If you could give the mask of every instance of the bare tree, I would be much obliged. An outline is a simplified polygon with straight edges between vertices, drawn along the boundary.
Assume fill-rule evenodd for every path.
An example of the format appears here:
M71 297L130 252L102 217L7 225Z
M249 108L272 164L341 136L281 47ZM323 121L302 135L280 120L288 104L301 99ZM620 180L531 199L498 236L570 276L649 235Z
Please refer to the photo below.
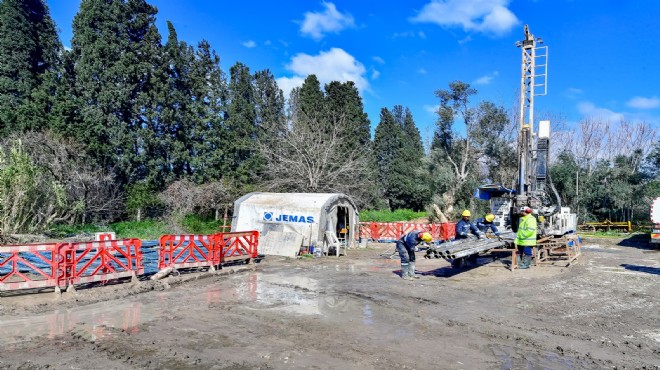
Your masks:
M598 160L611 160L620 155L630 156L638 150L642 150L642 157L646 157L650 152L657 137L657 131L645 122L632 122L624 120L614 123L610 121L591 118L586 118L571 130L562 131L553 135L554 150L552 160L563 151L571 152L581 163L585 163L590 170Z
M266 183L268 189L276 191L297 192L341 192L351 195L359 202L363 191L368 185L368 155L367 151L344 151L343 141L347 134L343 128L346 127L345 116L336 117L333 121L322 121L326 118L314 117L310 118L302 112L297 112L292 121L284 133L280 133L277 140L263 140L258 144L261 153L268 163L266 173L268 179Z

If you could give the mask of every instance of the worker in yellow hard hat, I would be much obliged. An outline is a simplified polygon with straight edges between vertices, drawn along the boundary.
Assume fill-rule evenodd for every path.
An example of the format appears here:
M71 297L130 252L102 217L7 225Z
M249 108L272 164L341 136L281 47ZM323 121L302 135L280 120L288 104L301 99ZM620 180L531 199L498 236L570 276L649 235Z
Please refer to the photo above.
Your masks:
M418 279L419 277L415 276L415 248L422 242L431 243L433 239L431 234L428 232L414 230L402 236L396 243L396 248L399 254L401 261L401 277L406 280Z
M456 228L455 226L456 234L456 239L466 239L469 237L469 233L471 232L480 239L482 236L477 227L470 221L471 213L469 210L464 210L461 215L462 219L456 223Z
M495 236L500 236L500 232L494 222L495 218L495 215L491 213L487 213L484 218L480 218L476 220L476 226L482 233L486 234L491 231Z

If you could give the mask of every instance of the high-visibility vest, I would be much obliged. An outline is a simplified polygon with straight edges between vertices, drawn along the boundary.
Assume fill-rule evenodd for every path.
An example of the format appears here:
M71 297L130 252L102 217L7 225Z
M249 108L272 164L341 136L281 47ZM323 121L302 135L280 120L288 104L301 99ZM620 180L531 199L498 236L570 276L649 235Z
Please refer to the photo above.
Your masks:
M535 246L537 238L537 223L536 219L533 215L529 214L520 219L520 223L518 228L517 235L516 244L520 246Z

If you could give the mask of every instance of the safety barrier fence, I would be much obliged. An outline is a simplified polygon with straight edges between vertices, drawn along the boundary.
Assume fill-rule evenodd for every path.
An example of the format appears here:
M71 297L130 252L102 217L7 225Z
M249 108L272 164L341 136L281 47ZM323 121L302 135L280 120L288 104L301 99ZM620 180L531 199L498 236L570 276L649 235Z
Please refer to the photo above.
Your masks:
M140 239L125 239L66 243L62 242L0 246L0 291L55 287L56 291L79 284L107 281L127 277L136 277L145 273L142 244ZM245 232L225 232L208 235L162 235L159 241L157 264L159 269L167 267L181 268L207 266L218 266L223 263L239 259L248 260L258 257L258 242L259 234L256 230Z
M431 233L434 241L447 241L455 238L455 223L451 222L443 223L426 224L398 222L394 223L366 222L360 222L360 228L359 237L365 239L377 241L390 241L397 240L402 236L411 231L418 230Z
M159 240L160 250L158 268L161 269L169 267L179 268L200 267L209 267L219 265L226 262L239 259L247 260L258 257L258 240L259 234L256 230L246 232L231 232L206 235L163 235Z
M61 288L76 284L107 280L143 274L144 268L142 264L141 241L136 239L70 243L52 243L0 246L0 290L12 290L51 287Z

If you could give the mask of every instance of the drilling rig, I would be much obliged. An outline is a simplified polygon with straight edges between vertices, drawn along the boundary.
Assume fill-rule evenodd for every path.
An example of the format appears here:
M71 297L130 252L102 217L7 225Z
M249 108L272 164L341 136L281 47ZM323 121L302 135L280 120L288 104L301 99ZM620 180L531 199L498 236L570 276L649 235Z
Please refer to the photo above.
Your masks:
M465 259L480 253L504 247L512 247L516 235L509 231L516 232L519 224L521 207L530 207L538 221L539 253L537 260L544 260L557 251L562 255L568 256L569 263L580 254L577 242L563 236L576 232L577 216L567 207L562 207L560 198L553 184L548 167L551 138L550 121L544 120L535 125L534 118L534 97L547 95L547 75L548 47L539 45L544 41L535 37L525 24L524 29L525 39L515 44L522 49L522 67L520 93L519 127L517 147L518 165L518 177L514 189L508 189L501 185L486 185L479 188L480 193L487 195L486 199L490 199L491 210L495 217L495 223L501 231L508 232L507 236L498 240L468 241L442 247L435 255L450 260L453 266L462 266Z
M560 198L553 184L548 167L551 138L550 121L544 120L535 125L534 118L534 97L547 95L547 76L548 46L540 46L543 42L540 38L536 38L530 31L528 25L524 25L525 39L515 44L522 49L522 67L520 91L519 126L517 150L518 158L518 177L514 193L513 191L491 199L492 211L496 216L499 226L509 227L516 232L520 216L519 208L526 206L532 208L539 222L539 236L560 236L575 231L577 226L577 216L567 207L562 207Z

